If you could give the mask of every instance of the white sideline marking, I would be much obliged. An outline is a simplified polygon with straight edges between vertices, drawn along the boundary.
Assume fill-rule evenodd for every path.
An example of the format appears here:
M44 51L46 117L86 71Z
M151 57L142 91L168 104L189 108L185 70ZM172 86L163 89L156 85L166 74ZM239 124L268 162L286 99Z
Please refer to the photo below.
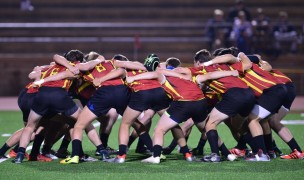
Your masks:
M5 137L9 137L13 134L6 133L8 134L3 134L0 136Z

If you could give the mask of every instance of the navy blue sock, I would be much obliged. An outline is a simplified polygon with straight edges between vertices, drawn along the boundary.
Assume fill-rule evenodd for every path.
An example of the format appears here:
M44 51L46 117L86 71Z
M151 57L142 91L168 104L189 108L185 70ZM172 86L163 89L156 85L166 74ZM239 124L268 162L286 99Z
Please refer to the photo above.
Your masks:
M37 157L40 152L40 148L42 143L44 139L44 136L40 134L36 134L35 137L32 148L30 155L32 157Z
M158 145L154 145L153 148L153 157L160 157L162 149L162 146Z
M80 151L82 151L81 144L82 144L80 140L76 139L75 138L72 142L72 152L71 157L76 156L80 156Z
M104 146L105 147L109 146L108 145L109 134L103 133L100 134L100 139L102 143Z
M0 152L0 156L4 156L8 149L10 149L10 148L6 143L1 147ZM17 152L16 150L15 152Z
M119 150L118 155L120 156L125 155L127 150L127 146L125 145L121 145L123 144L119 145Z
M153 151L153 145L152 140L148 132L144 132L146 133L140 135L139 137L141 140L147 147L150 151Z
M215 154L219 155L218 138L218 135L217 130L211 130L206 133L208 141L210 145L211 151L213 153L217 153Z

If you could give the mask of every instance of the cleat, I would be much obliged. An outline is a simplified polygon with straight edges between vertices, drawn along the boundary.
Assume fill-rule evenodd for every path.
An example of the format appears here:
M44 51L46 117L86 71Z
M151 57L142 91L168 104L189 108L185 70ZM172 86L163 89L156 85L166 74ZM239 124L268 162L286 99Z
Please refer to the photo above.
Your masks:
M135 151L135 153L144 154L150 154L151 156L151 151L149 150L145 147L141 148L137 148Z
M215 153L211 153L210 155L207 155L202 158L201 161L206 162L221 162L221 157Z
M146 163L159 164L160 162L160 157L158 156L159 157L154 157L152 156L148 158L141 161L141 162Z
M112 163L124 163L126 158L126 154L125 154L121 156L119 155L116 156L118 157L108 159L104 159L101 161Z
M25 154L21 152L18 152L15 159L12 161L17 164L21 164L24 158Z
M281 150L277 147L274 147L273 149L277 157L278 156L283 156L284 155Z
M229 161L234 161L239 157L237 155L233 154L228 154L227 159Z
M15 158L17 155L17 154L12 148L9 152L8 156L11 158Z
M66 149L58 149L58 150L55 154L56 157L61 158L67 158L70 154L70 152Z
M265 162L270 161L270 157L266 154L265 155L261 149L259 149L258 153L254 154L251 154L246 157L245 156L245 161L260 161Z
M90 155L84 154L85 155L81 157L80 160L82 162L93 162L98 161L98 159L88 156Z
M3 159L8 159L8 157L4 155L0 155L0 160Z
M101 160L108 159L109 157L108 151L106 149L102 149L98 151L99 155L100 157L101 155Z
M239 157L244 157L246 154L246 149L240 150L242 149L234 148L230 150L230 153L233 154L237 155Z
M287 155L280 156L281 159L303 159L304 155L303 151L302 153L300 152L296 149L294 149L293 152Z
M163 154L166 155L167 155L171 154L174 149L173 149L169 147L166 147L162 149Z
M78 164L79 162L79 156L72 156L74 157L69 157L65 159L60 161L61 164Z
M28 160L31 161L47 162L51 162L53 159L41 154L40 153L37 157L31 156L30 156Z
M17 154L12 148L9 152L8 157L9 158L16 158ZM30 154L26 153L25 154L26 159L29 159L29 155Z
M160 160L162 161L166 160L166 156L162 154L160 156Z
M204 150L200 148L201 149L197 148L193 148L192 151L193 155L204 155Z
M43 154L43 156L50 158L53 160L57 160L58 158L58 157L50 153L46 154Z
M271 150L269 151L267 152L269 153L267 153L270 158L273 159L277 157L275 151Z
M186 160L186 161L191 162L195 160L195 157L191 154L193 153L186 153L184 156Z
M108 155L111 155L119 153L118 152L118 150L116 150L108 146L109 147L107 147L103 150L106 150ZM99 153L97 149L95 153L96 156L100 156L100 151Z

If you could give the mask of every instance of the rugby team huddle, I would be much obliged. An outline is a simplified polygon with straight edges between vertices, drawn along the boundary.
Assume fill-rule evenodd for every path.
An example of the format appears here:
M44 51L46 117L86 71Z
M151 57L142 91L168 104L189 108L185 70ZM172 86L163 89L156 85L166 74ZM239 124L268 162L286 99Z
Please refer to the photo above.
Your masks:
M279 155L283 159L303 159L304 154L288 128L280 122L289 111L292 103L296 96L294 86L291 80L281 72L272 68L270 64L258 55L246 55L234 47L217 49L212 53L205 49L196 52L193 67L182 67L180 59L173 57L168 58L165 62L161 62L156 54L149 54L143 63L132 61L120 54L115 55L111 60L107 60L101 55L95 52L84 55L80 50L72 50L63 55L54 55L53 62L48 65L35 67L28 77L33 80L19 93L18 104L23 114L23 119L25 127L15 132L0 149L0 159L8 158L5 154L12 146L8 156L12 157L14 163L22 163L25 157L30 161L51 161L62 157L61 164L75 164L85 161L93 161L98 160L84 153L82 146L83 131L85 131L89 139L96 147L96 155L100 155L102 161L113 163L124 163L127 158L128 149L135 140L139 138L135 152L144 153L149 152L152 156L141 162L158 164L178 145L183 156L188 161L219 162L225 160L233 161L239 157L244 157L244 161L269 161ZM229 127L233 137L237 143L235 147L229 150L219 136L216 128L222 121ZM111 130L119 115L122 117L119 127L119 145L117 151L108 146L108 141ZM197 147L191 150L187 145L187 140L194 124L201 133ZM278 149L272 136L272 129L290 147L291 153L285 155ZM153 139L149 134L152 118L157 113L161 116L153 130ZM168 147L164 147L164 136L170 129L174 138ZM204 154L204 147L207 140L210 145L211 154ZM62 138L58 151L52 152L51 147ZM33 140L33 146L30 154L26 154L26 146ZM100 132L98 133L92 122L97 119L100 123ZM72 148L71 155L67 151L70 140ZM201 155L202 159L196 160L195 156ZM40 147L44 143L40 153ZM134 130L130 132L131 126Z

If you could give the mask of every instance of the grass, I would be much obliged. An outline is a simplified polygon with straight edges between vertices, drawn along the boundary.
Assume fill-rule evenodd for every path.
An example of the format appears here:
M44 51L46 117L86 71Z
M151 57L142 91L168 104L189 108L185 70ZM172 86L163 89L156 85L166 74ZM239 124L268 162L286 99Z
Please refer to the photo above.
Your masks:
M278 158L268 162L246 162L241 159L234 162L225 161L220 163L208 163L196 162L190 163L186 162L180 154L174 151L172 155L168 155L166 161L157 165L140 163L140 160L148 156L137 154L134 151L135 145L133 145L128 153L127 162L123 164L114 164L102 162L94 162L82 163L75 165L61 165L58 160L49 163L37 162L29 162L25 161L19 165L13 164L10 160L0 163L0 179L93 179L302 179L304 174L303 168L304 160L282 160ZM12 133L22 126L21 113L13 111L0 111L0 134ZM287 125L302 148L304 147L303 125ZM229 131L224 125L220 125L219 130L220 135L228 147L232 147L236 144ZM118 148L118 137L117 139L119 120L114 127L109 142L110 147ZM189 147L195 147L200 136L198 131L194 128L188 142ZM86 153L94 157L95 147L89 142L85 135L83 147ZM274 137L278 145L285 154L290 152L289 147L280 139L275 134ZM290 114L285 119L296 120L304 120L300 114ZM172 136L170 132L165 138L166 145L170 143ZM7 137L0 137L0 146L7 140ZM211 152L208 143L205 149L206 153ZM58 149L58 142L53 148ZM156 117L153 122L157 121Z

